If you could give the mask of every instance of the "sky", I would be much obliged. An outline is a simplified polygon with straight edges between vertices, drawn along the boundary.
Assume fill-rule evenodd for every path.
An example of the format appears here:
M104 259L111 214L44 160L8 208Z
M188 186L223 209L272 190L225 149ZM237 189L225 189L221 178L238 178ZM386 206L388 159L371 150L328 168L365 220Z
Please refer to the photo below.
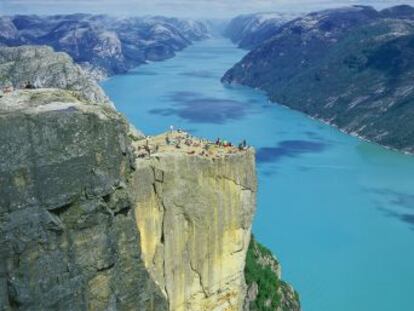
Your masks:
M257 12L299 12L304 13L325 8L335 7L358 4L371 5L380 8L386 7L398 4L410 4L414 6L414 0L407 0L403 1L393 0L286 0L0 0L0 14L4 15L21 14L42 14L40 15L67 13L89 13L117 15L132 15L136 16L145 15L160 15L184 17L211 18L226 18L241 14Z

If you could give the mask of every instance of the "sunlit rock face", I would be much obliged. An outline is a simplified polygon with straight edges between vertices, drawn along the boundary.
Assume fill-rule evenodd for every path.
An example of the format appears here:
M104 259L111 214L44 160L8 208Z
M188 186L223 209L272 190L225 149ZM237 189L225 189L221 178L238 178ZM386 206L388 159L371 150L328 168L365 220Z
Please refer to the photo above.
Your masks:
M138 159L136 163L137 168L133 178L135 192L134 203L137 223L141 238L141 247L145 265L153 278L163 291L169 302L169 310L241 310L246 292L243 270L250 237L252 218L255 211L256 185L254 154L252 150L226 155L211 155L207 157L189 155L185 152L161 152L148 159Z

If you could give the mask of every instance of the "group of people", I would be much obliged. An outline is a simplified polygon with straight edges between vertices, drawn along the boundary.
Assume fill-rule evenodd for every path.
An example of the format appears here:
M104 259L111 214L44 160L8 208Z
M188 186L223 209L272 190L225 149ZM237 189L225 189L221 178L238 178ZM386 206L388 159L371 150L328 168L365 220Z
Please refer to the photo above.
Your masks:
M12 93L15 89L13 85L14 84L8 83L2 88L1 93L4 94L8 94ZM25 89L35 89L35 86L30 81L26 81L23 85L22 88Z
M195 148L186 152L190 155L200 154L198 155L203 156L207 156L216 154L210 150L213 146L227 148L236 147L229 141L218 138L213 144L207 140L200 139L192 137L190 134L178 129L174 135L174 127L170 125L170 132L166 134L165 138L165 145L174 147L177 149L186 148L184 147ZM162 141L157 143L154 142L154 145L150 145L150 138L148 135L145 139L145 144L138 147L138 151L141 151L138 156L141 157L151 156L152 153L157 153L160 148L160 144L163 145ZM246 140L244 140L238 144L238 148L240 151L247 150L248 146ZM234 149L229 149L228 152L230 152Z
M219 138L218 137L215 143L217 146L224 147L233 147L232 143L225 140L222 140ZM247 141L245 139L241 142L240 142L238 146L239 150L244 150L248 149Z

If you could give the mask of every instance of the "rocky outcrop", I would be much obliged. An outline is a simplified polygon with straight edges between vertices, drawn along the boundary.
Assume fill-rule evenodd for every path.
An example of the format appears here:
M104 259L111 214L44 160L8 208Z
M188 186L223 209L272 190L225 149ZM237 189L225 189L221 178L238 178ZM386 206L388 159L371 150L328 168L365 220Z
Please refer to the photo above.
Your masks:
M412 121L414 110L414 89L411 84L414 74L414 17L413 10L403 6L388 9L380 12L370 7L357 6L313 13L284 25L278 30L278 34L252 51L248 55L225 74L222 81L243 84L266 91L272 101L279 103L304 112L311 116L338 127L344 131L394 149L410 153L414 153L414 127Z
M56 53L49 47L22 46L13 48L5 47L0 47L0 90L10 85L17 89L28 88L57 88L69 90L80 99L89 103L103 104L112 105L99 85L77 65L73 63L72 59L65 53Z
M156 153L146 160L137 160L136 164L137 168L134 179L135 197L135 211L138 227L141 234L141 246L145 264L156 282L163 290L169 301L171 311L190 310L208 311L213 310L241 310L245 295L244 262L249 243L252 221L255 210L256 182L254 152L251 150L222 155L217 155L221 151L212 151L210 156L188 155L197 149L190 147L179 151L169 150ZM171 139L178 140L177 135ZM151 139L149 144L155 146ZM156 139L162 142L164 138Z
M123 73L132 68L145 62L163 60L174 56L176 52L181 50L197 40L205 39L208 35L208 29L203 23L190 20L161 17L142 17L118 18L101 15L75 14L67 15L46 16L20 15L0 18L0 45L13 46L32 44L33 45L47 45L52 47L57 51L62 51L67 53L77 62L94 74L98 78L119 73Z

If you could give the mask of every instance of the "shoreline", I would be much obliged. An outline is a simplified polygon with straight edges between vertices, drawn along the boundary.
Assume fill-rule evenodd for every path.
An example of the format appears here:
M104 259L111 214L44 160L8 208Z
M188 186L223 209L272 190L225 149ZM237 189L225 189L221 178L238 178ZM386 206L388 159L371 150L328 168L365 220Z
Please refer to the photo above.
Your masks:
M235 82L229 82L222 79L222 83L228 86L245 87L249 89L261 92L267 97L267 103L271 104L278 105L285 108L302 114L308 118L312 120L317 121L321 123L329 126L336 129L340 132L347 135L358 139L364 142L373 144L382 148L386 150L392 151L407 156L414 157L414 151L412 152L396 148L373 141L366 137L355 132L348 131L345 129L340 127L332 122L316 116L308 114L300 110L295 109L285 104L277 102L271 100L267 92L257 87L252 87Z

